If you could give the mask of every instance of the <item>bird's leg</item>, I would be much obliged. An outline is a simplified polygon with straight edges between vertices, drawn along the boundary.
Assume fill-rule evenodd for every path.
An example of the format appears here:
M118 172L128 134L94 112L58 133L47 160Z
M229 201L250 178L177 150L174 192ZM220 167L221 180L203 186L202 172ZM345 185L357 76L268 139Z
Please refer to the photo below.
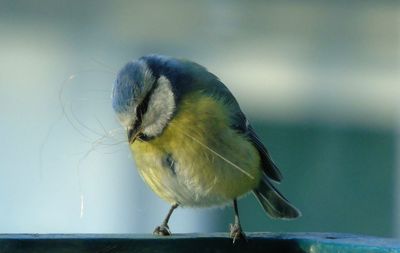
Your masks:
M239 215L236 197L233 201L233 205L235 214L235 223L230 225L230 237L233 238L233 242L234 244L236 240L246 239L246 237L241 227L239 216Z
M171 235L171 233L169 229L168 224L170 218L173 212L173 211L180 205L176 203L172 205L169 211L161 225L156 227L153 233L153 234L158 235L166 236Z

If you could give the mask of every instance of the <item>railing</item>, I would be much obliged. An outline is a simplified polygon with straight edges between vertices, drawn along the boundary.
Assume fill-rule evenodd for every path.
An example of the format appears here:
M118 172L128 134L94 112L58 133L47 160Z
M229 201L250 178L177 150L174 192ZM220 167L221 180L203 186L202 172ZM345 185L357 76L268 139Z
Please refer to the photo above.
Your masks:
M176 253L183 252L193 253L198 252L247 252L256 253L260 252L267 253L288 253L296 252L325 253L336 252L345 253L349 252L354 253L386 252L395 253L400 252L400 241L393 239L356 235L324 233L294 233L290 234L264 233L247 233L247 241L240 241L233 244L231 239L225 234L178 234L168 237L161 237L150 235L128 234L0 234L0 253L27 253L31 252L40 253L80 253L84 252L107 253L122 253L161 252L165 253L172 252Z

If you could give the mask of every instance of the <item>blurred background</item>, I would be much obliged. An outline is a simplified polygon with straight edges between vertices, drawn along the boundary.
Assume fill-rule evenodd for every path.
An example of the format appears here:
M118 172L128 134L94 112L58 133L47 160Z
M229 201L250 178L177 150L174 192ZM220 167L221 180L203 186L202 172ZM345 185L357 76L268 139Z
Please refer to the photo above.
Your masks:
M295 221L279 221L268 219L251 194L238 201L245 231L323 231L366 234L400 238L400 94L399 1L191 1L186 0L158 1L30 1L0 0L0 6L0 168L0 233L149 233L161 222L169 207L156 196L138 176L126 142L126 135L117 122L111 108L110 93L116 72L128 61L150 53L156 53L191 59L205 66L219 77L233 92L277 163L285 177L279 189L302 211L303 217ZM205 209L178 209L169 224L173 232L201 232L226 231L233 220L232 207Z

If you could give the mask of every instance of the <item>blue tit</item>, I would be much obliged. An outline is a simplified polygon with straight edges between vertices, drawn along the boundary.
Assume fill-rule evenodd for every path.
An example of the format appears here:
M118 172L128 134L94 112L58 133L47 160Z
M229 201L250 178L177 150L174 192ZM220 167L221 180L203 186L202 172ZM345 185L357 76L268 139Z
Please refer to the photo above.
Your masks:
M275 187L271 181L280 182L282 177L280 172L239 106L235 98L224 84L204 67L191 61L156 55L149 55L128 63L121 69L114 84L112 95L112 106L121 124L127 131L128 140L139 172L143 179L158 196L171 204L171 208L162 224L155 229L154 234L170 235L168 222L172 213L178 206L187 207L206 207L224 205L232 201L235 213L235 221L231 228L231 236L235 239L244 237L238 214L237 199L247 193L252 191L268 215L274 218L290 219L299 217L300 213Z

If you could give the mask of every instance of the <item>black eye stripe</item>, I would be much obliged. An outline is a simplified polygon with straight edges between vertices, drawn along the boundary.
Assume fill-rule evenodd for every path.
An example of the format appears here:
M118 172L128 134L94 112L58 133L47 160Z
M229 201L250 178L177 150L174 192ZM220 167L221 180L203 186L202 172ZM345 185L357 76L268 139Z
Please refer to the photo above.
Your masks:
M153 84L153 86L148 92L145 97L142 101L138 106L136 110L136 120L133 129L137 129L141 124L143 115L147 112L149 104L150 99L155 90L158 86L158 82L155 82L155 84Z

